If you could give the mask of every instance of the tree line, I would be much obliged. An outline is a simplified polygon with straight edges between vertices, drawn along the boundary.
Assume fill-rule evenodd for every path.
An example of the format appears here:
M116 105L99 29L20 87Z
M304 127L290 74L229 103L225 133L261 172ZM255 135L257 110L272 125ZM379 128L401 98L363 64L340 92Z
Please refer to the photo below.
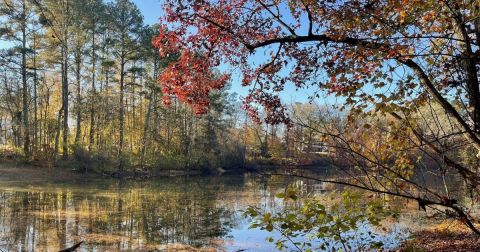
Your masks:
M2 24L1 29L2 49L0 55L1 82L0 105L2 143L23 148L25 160L47 159L51 161L68 160L73 155L99 155L117 160L120 172L134 155L140 166L145 166L147 155L153 156L157 153L173 153L185 156L196 148L212 154L221 149L219 136L232 124L233 100L225 90L212 95L213 103L211 112L205 117L196 117L190 109L175 101L168 107L162 104L162 93L157 84L158 73L176 55L160 58L150 41L160 28L155 25L145 25L140 10L129 0L120 0L111 2L86 0L74 1L2 0L1 5Z
M2 0L0 9L2 21L0 31L2 48L0 52L0 142L5 146L13 146L18 149L27 161L58 163L73 159L83 161L82 170L92 166L116 166L119 172L130 166L148 167L159 166L172 168L201 167L244 166L247 158L288 158L300 156L306 145L311 146L314 140L307 130L291 130L287 133L287 127L254 123L241 108L237 96L228 92L228 86L209 95L209 112L199 117L194 110L181 102L174 96L168 95L171 105L164 105L165 95L158 83L159 76L168 65L179 58L180 53L160 57L151 40L159 33L159 25L146 25L140 12L133 2L126 0L108 2L100 0L61 1L53 0ZM300 139L304 133L311 136L306 144L287 139Z

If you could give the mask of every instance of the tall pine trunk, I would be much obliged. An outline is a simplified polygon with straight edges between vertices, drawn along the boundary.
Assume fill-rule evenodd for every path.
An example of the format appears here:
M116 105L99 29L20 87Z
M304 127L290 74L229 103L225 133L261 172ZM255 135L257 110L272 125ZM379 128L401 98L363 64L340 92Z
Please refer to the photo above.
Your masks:
M34 35L33 40L33 54L34 82L33 98L34 106L34 121L33 128L34 126L33 135L34 139L33 148L34 152L36 152L38 147L38 90L37 92L38 86L37 66L36 63L36 45L37 47L36 35Z
M122 50L121 56L120 71L120 98L119 103L120 107L119 116L119 146L118 155L120 163L119 164L118 170L120 173L123 172L124 166L123 150L124 144L124 119L125 115L124 100L124 81L125 75L124 71L125 65L125 54Z
M62 112L64 111L64 108L62 103L62 106L59 111L57 117L57 121L55 138L54 147L54 161L56 162L58 161L59 153L59 140L61 129Z
M92 91L92 98L90 110L90 122L89 143L89 151L92 151L94 143L95 125L95 109L94 104L96 101L97 95L96 97L95 76L96 65L95 44L95 21L93 21L92 32L92 87L91 85Z
M68 69L68 59L66 51L68 50L67 45L64 45L63 61L63 65L62 88L62 96L63 118L63 132L62 141L63 139L62 146L62 158L67 160L68 156L68 136L69 132L68 119L68 96L69 92L68 85L68 75L67 77Z
M77 92L76 96L77 108L76 106L77 111L76 120L76 127L75 144L80 144L81 134L81 120L82 122L81 113L81 105L82 101L81 94L81 53L80 46L78 43L75 55L76 71Z
M68 22L65 20L63 30L63 43L62 41L63 49L63 65L62 88L62 96L63 118L63 136L62 140L63 140L62 156L63 160L68 158L68 137L69 133L68 118L68 110L69 112L68 103L68 97L69 93L68 82ZM64 18L67 18L68 14L68 1L66 1L65 4L64 14Z
M23 116L23 132L24 138L23 147L26 160L30 159L30 133L29 129L28 100L28 87L27 83L26 60L26 49L27 51L26 44L26 1L24 0L22 2L22 62L22 102L23 112L22 110Z
M154 88L152 88L148 105L147 112L145 119L145 122L143 131L143 135L141 145L141 168L144 168L145 162L145 155L147 146L148 134L150 126L150 120L154 99Z

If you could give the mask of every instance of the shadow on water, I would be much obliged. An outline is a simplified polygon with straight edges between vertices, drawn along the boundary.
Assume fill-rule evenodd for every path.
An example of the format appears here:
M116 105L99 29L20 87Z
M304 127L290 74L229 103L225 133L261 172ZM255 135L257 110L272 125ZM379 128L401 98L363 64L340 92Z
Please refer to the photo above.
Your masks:
M71 246L79 241L85 241L78 251L136 251L174 248L188 251L196 249L236 251L242 249L250 251L273 251L273 245L266 243L265 238L271 235L259 230L248 230L249 223L239 211L250 205L255 205L273 209L281 208L281 203L274 196L288 184L295 183L299 186L304 186L306 191L322 193L327 189L321 184L310 183L285 177L272 176L267 178L250 174L230 176L206 177L197 176L161 178L149 181L141 181L95 180L53 184L47 181L29 185L11 183L0 185L0 248L4 251L56 251Z

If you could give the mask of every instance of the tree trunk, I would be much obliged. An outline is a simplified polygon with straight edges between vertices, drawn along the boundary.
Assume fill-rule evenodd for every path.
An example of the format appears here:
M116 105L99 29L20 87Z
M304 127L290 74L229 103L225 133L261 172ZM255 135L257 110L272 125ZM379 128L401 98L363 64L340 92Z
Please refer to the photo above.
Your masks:
M95 109L94 104L96 101L96 97L95 76L96 57L95 52L95 21L93 21L92 36L92 87L91 85L92 91L92 97L90 111L90 125L89 140L89 144L88 148L91 152L94 144L95 124Z
M141 146L142 144L141 155L141 168L144 168L145 154L147 146L148 135L148 131L150 126L150 118L153 104L154 96L154 89L152 89L150 96L149 105L148 103L147 113L145 119L145 123L143 131L143 136Z
M131 88L132 86L131 102L132 114L131 118L130 141L130 151L133 152L134 139L135 129L135 125L134 125L136 120L135 117L136 117L135 104L135 95L136 89L135 91L136 80L136 76L135 63L136 63L135 60L133 64L134 70L132 74L132 83Z
M30 159L30 133L29 129L28 102L28 87L27 83L26 60L26 4L25 0L23 0L22 3L22 91L23 123L23 131L24 139L23 147L26 160Z
M56 132L55 136L54 153L54 158L55 164L58 160L59 148L59 140L61 128L62 113L64 110L63 104L58 113L57 119Z
M68 24L65 20L63 30L63 36L64 36L62 44L63 51L62 56L63 61L62 92L62 96L63 118L63 143L62 158L67 160L68 156L68 136L69 132L68 119L68 110L69 112L68 103L68 97L69 93L68 84ZM66 18L68 15L68 1L65 2L64 17Z
M63 64L62 65L63 69L62 70L62 97L63 119L63 134L62 141L63 139L62 148L62 158L67 160L68 156L68 135L69 131L68 122L68 82L67 71L68 73L67 67L68 63L67 50L67 45L64 45L62 51Z
M119 144L118 157L120 162L119 165L118 170L119 172L123 172L124 164L123 156L124 136L124 115L125 111L124 104L124 79L125 75L124 71L125 65L125 54L123 51L121 55L120 72L120 98L119 103L120 107L119 116Z
M43 122L44 140L44 144L46 144L50 145L51 140L49 134L48 135L49 129L49 125L48 127L47 120L49 111L50 103L49 105L50 99L50 90L47 86L47 83L45 73L44 74L44 84L46 88L47 91L45 99L45 103L44 118Z
M38 96L37 90L38 86L38 78L37 74L36 57L36 45L37 47L36 40L36 35L34 35L33 40L33 55L34 81L33 99L34 101L34 127L33 138L34 136L33 150L36 151L38 147Z
M81 54L80 45L77 44L77 48L75 56L76 69L77 95L76 94L77 102L77 108L76 129L75 144L80 144L81 134L81 119L82 121L81 114L81 102L82 104L81 97Z

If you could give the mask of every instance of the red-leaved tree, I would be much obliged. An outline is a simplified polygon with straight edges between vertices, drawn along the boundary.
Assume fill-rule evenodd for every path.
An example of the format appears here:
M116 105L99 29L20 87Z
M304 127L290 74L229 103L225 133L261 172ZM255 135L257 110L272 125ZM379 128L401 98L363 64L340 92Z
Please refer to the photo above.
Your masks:
M301 0L166 0L164 4L165 15L161 20L161 31L155 42L161 56L180 52L182 57L167 68L159 80L166 94L173 94L192 105L199 112L205 112L208 107L208 96L211 91L223 87L230 76L215 74L211 70L221 65L233 71L239 71L243 86L249 87L250 92L244 99L245 107L252 117L258 119L258 107L264 108L266 123L291 123L286 108L279 96L287 84L297 87L318 87L320 91L345 98L344 106L350 110L350 120L366 115L387 114L400 124L409 145L431 155L442 163L444 171L452 172L464 179L469 189L476 191L479 181L477 152L480 148L480 94L479 87L480 49L480 2L475 0L457 1L391 0L329 0L323 1ZM393 183L387 189L364 180L355 185L376 191L418 200L420 206L437 205L452 208L471 229L480 234L465 208L447 192L444 196L418 186L416 191L405 191L405 186ZM441 114L446 115L453 130L433 132L419 127L418 119L422 109L433 102L439 106ZM369 156L359 152L366 149L354 147L352 155L363 159L362 165L367 175L380 166ZM415 184L409 177L399 172L388 161L383 164L385 170L404 183ZM454 143L461 143L462 148L468 145L467 155L474 158L468 162L457 158L452 151ZM398 158L398 154L392 154L391 158ZM314 99L319 93L311 93Z

